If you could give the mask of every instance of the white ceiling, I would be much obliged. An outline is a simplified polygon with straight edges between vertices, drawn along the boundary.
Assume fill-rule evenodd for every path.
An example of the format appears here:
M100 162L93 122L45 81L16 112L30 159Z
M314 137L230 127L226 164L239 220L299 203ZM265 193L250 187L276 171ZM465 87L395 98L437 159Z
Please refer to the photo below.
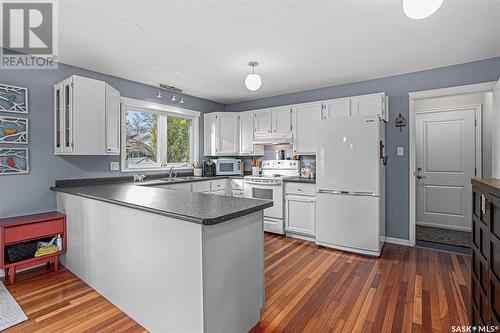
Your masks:
M438 12L427 19L416 21L408 18L403 14L400 0L333 1L133 1L59 0L59 53L61 62L156 86L160 82L182 88L186 93L224 103L229 103L286 93L394 75L500 56L500 0L446 0ZM249 92L244 85L244 78L250 69L246 63L252 59L261 63L255 70L262 75L263 85L258 92Z

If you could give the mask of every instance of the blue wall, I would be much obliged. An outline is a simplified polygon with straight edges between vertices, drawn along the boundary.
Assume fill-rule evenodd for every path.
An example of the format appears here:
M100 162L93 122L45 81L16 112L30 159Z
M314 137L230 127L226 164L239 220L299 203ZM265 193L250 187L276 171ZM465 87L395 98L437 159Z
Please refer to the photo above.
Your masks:
M54 156L53 151L53 84L73 74L85 76L105 81L119 90L123 96L160 103L169 104L167 93L162 99L156 98L156 88L66 65L60 64L59 70L0 70L0 82L29 88L30 108L30 175L0 176L0 218L46 211L55 209L55 196L48 188L58 179L110 176L122 175L121 172L109 172L109 162L119 161L119 157L79 156ZM239 111L350 96L384 91L389 97L390 121L387 127L387 151L390 157L387 169L387 233L389 237L408 238L408 156L396 157L396 147L403 146L408 153L408 127L401 132L393 126L395 117L400 113L408 118L408 92L425 90L499 80L500 74L500 57L481 61L408 74L295 93L226 105L186 95L184 107L203 112L230 111ZM267 149L266 154L272 158L272 149ZM200 138L203 138L203 125L201 121ZM203 151L203 145L199 148Z
M53 151L53 85L70 76L75 74L105 81L120 91L122 96L166 104L170 102L168 94L164 91L161 99L156 98L156 89L150 86L109 76L67 65L59 64L59 68L55 70L0 70L0 83L29 88L29 125L30 174L24 175L0 176L0 218L54 210L56 207L55 194L48 188L54 184L55 179L62 179L124 175L119 172L109 170L111 161L120 161L119 156L54 156ZM203 112L223 111L225 105L194 97L183 95L185 100L183 107ZM203 138L203 123L201 120L201 129L200 138ZM132 176L129 172L124 174Z
M406 126L401 133L394 125L395 118L401 113L407 118L409 112L408 93L418 91L471 84L498 80L500 76L500 57L481 61L396 76L300 92L226 105L225 111L241 111L269 107L337 98L379 92L385 92L389 97L389 108L390 118L387 128L387 152L390 158L387 168L387 236L405 239L409 238L408 222L409 212L409 182L408 178L409 168L408 150L409 134ZM396 156L396 150L399 145L405 148L405 156L401 157Z

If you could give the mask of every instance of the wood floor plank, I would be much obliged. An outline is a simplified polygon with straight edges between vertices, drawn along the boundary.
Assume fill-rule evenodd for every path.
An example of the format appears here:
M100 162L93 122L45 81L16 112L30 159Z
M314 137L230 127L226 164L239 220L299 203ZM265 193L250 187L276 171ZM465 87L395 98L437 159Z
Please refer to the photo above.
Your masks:
M374 333L397 332L451 332L451 325L468 326L468 308L470 291L469 280L471 261L469 256L428 249L386 244L380 258L374 258L351 254L318 246L313 243L265 233L265 305L261 313L261 322L253 328L251 332L369 332ZM146 330L66 269L62 267L57 273L44 268L19 274L15 286L5 282L6 286L27 314L30 320L4 331L9 333L24 332L146 332Z

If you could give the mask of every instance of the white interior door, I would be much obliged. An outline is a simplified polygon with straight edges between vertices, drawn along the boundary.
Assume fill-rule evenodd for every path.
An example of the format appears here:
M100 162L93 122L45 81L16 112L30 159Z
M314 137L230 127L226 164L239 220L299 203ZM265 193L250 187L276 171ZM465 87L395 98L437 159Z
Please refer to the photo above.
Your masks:
M475 124L476 114L480 115L480 106L444 108L416 114L416 159L417 215L416 224L457 230L470 231L471 201L471 178L475 176L476 160L476 129Z

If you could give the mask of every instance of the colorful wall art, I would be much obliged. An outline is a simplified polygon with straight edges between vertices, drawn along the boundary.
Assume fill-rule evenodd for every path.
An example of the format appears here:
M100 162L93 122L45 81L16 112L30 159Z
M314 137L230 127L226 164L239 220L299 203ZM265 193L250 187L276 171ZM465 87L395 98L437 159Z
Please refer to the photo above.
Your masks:
M0 175L4 175L25 174L29 173L28 148L0 148Z
M27 88L25 88L0 84L0 112L8 112L17 113L28 114L28 93Z
M24 118L20 118L6 117L0 116L0 143L9 143L28 144L28 119Z

